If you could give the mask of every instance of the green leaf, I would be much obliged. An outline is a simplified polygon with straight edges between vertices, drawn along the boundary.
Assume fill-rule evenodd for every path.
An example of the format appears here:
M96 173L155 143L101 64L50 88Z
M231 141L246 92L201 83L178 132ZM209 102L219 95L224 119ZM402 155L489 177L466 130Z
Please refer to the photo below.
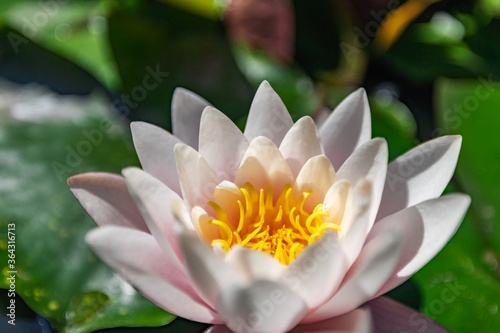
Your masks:
M157 326L169 323L174 316L157 307L143 297L99 260L95 256L86 244L84 238L88 230L96 227L71 193L66 183L66 177L82 172L93 171L119 172L122 167L139 164L128 132L117 119L107 113L109 103L99 97L84 98L56 96L39 88L19 88L1 85L2 99L11 103L4 106L0 112L0 149L2 156L0 163L1 184L0 189L0 256L5 264L7 260L7 231L9 224L15 224L16 249L15 253L16 291L33 310L47 318L58 331L71 332L89 332L102 328L121 326ZM2 277L0 287L8 288L7 281ZM6 266L1 272L4 278L9 274Z
M120 85L118 74L109 45L107 31L107 16L110 9L107 2L101 1L34 1L21 0L7 2L5 10L1 12L0 18L23 34L27 38L59 55L69 59L89 72L109 89L116 89Z
M213 19L218 19L222 9L226 4L224 0L159 0L169 4L178 8L189 12L195 14L208 18Z

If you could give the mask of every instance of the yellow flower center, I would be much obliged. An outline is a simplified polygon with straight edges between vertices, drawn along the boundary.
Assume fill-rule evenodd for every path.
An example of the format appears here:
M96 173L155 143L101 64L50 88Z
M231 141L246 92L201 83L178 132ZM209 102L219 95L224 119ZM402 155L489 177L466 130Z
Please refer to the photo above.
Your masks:
M211 240L211 245L219 244L227 253L233 245L244 246L271 254L284 265L288 265L307 246L315 241L328 229L341 231L339 224L323 222L322 217L330 215L323 209L323 203L318 204L311 212L304 208L305 201L311 195L312 191L303 192L296 202L292 193L292 188L290 184L285 185L277 200L273 202L273 187L268 185L267 192L263 189L257 190L249 182L243 186L239 188L245 200L236 200L239 207L239 220L232 223L223 209L216 203L212 201L207 203L215 212L217 216L207 222L218 226L221 238Z

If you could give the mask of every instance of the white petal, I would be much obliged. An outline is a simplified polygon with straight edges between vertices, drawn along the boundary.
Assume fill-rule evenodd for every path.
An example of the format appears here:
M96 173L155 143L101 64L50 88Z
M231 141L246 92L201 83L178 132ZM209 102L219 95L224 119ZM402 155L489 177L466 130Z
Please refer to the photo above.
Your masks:
M337 106L329 117L320 128L319 132L324 146L326 156L331 160L335 170L338 170L347 158L359 147L371 138L371 121L369 105L365 90L360 88L348 96Z
M206 303L215 308L215 304L221 292L225 289L244 285L244 278L241 276L212 251L213 250L197 236L187 231L181 231L178 236L178 240L181 248L187 273L194 288Z
M200 154L205 158L217 174L222 178L232 180L234 177L244 154L249 145L249 143L247 139L233 122L221 112L212 107L207 107L202 114L200 127L199 150Z
M135 202L155 239L169 258L180 268L182 267L179 261L180 252L173 229L175 221L171 206L172 202L181 200L179 196L157 179L144 171L134 167L123 169L122 172L130 192Z
M370 218L370 212L372 193L372 186L370 182L366 180L363 180L354 188L351 208L347 212L342 222L340 235L342 239L342 244L347 260L348 267L354 262L362 248L373 224L373 222Z
M360 147L349 157L338 171L336 176L340 179L348 179L354 187L360 179L366 179L370 181L372 185L372 196L370 204L370 221L375 220L379 208L384 186L387 171L388 151L387 142L381 138L376 138L367 142Z
M233 246L225 258L226 263L232 267L242 275L246 277L247 281L251 282L255 280L262 279L274 281L278 280L285 270L285 266L284 266L272 256L263 252L250 249L246 247L237 246Z
M314 192L306 199L304 206L307 210L312 211L316 205L323 202L328 191L336 181L336 174L328 158L323 155L318 155L308 160L298 174L294 188L295 197L299 196L306 191L312 190Z
M375 332L373 325L371 312L369 307L365 306L354 310L346 314L322 321L316 323L299 325L289 333L371 333ZM209 333L222 333L223 331L212 331Z
M400 254L401 242L401 237L396 230L386 229L385 234L374 239L365 245L359 256L354 264L346 275L344 281L335 295L326 303L306 318L305 322L311 322L323 320L338 315L346 313L356 308L368 300L375 294L388 278L396 265Z
M285 135L292 126L293 122L285 106L280 98L272 88L267 81L263 81L256 93L252 102L249 113L244 133L250 142L259 136L264 136L273 141L276 145L280 144Z
M174 146L181 141L170 133L156 126L143 122L131 122L131 129L134 145L143 169L160 180L176 193L180 194L180 188L175 161Z
M342 223L344 218L345 212L350 210L352 205L352 187L350 182L346 180L340 180L336 182L330 188L327 192L324 199L324 205L323 209L330 215L327 217L323 217L324 222L332 222L338 224L342 226ZM347 231L347 222L344 226Z
M340 245L337 236L332 232L327 232L324 236L309 246L289 265L280 280L294 292L301 297L308 307L309 311L316 308L332 297L332 296L339 286L346 271L345 258L342 247Z
M276 145L269 139L265 137L257 137L251 143L243 158L241 166L236 175L234 183L239 186L243 186L246 182L250 182L257 190L262 189L267 189L268 185L272 185L274 192L276 198L286 184L293 184L295 180L291 171Z
M307 312L307 308L299 296L298 296L285 286L269 281L263 280L259 280L247 287L243 287L229 286L223 290L221 295L217 302L217 311L228 327L236 332L255 333L268 333L285 332L291 329L304 317Z
M317 155L324 155L324 151L319 134L318 130L312 118L307 116L298 120L292 127L285 136L279 148L283 156L289 165L295 177L299 172L307 161L311 158Z
M209 165L205 158L190 146L183 144L177 144L174 149L177 165L177 169L181 185L182 193L184 199L188 205L188 209L191 209L195 206L199 206L212 213L212 209L207 206L207 202L213 199L214 191L215 187L221 182L221 179Z
M196 149L198 147L200 123L201 114L205 107L210 106L211 104L196 94L184 88L176 88L173 95L172 102L172 124L173 134L187 144Z
M393 274L387 282L375 296L383 294L401 284L432 259L444 246L454 234L458 228L470 204L470 197L463 194L450 194L439 198L426 201L389 216L376 223L370 233L367 239L374 239L378 237L388 228L395 226L402 228L403 234L403 241L405 245L402 250L402 254Z
M422 144L412 149L389 164L387 172L387 177L379 212L377 216L377 220L401 210L419 203L426 200L435 198L440 196L453 175L457 161L461 145L462 139L460 135L437 138Z
M106 226L89 232L86 236L86 240L103 260L139 290L144 295L156 304L169 312L191 320L210 323L220 323L221 321L218 317L198 296L191 286L186 276L173 265L163 253L151 235L130 229L112 226Z
M72 192L95 222L100 226L107 225L115 225L128 227L147 232L150 232L147 226L130 195L123 177L117 175L105 173L86 173L71 177L67 180Z

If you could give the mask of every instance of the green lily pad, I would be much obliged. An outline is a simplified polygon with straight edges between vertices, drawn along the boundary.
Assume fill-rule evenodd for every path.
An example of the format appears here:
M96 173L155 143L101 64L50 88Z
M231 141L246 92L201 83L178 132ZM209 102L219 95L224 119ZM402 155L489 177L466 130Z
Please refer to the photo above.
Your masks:
M2 157L0 161L0 257L6 264L8 252L7 236L8 226L14 227L16 242L14 268L3 268L0 287L8 289L6 278L9 270L16 270L16 291L32 309L48 319L57 331L82 333L108 327L127 326L157 326L167 324L176 317L150 303L95 256L84 241L85 233L96 226L71 193L66 183L67 177L83 172L96 171L119 172L122 167L138 164L129 133L122 123L107 112L109 104L106 100L95 96L89 98L61 97L47 92L40 88L23 88L7 87L1 84L2 100L13 100L11 104L3 104L0 110L0 149Z

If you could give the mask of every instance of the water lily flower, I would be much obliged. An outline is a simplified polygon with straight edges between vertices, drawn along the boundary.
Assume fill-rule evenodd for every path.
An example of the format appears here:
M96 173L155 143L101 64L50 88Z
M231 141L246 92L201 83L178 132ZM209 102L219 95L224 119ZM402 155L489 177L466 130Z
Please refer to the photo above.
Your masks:
M172 109L173 134L148 123L134 121L131 126L134 143L143 169L133 167L124 169L121 176L104 173L87 173L71 177L68 182L75 196L99 226L87 235L87 241L101 258L155 304L176 315L195 321L214 324L211 332L288 332L337 332L400 331L409 325L423 325L437 332L445 330L429 319L417 319L410 310L390 300L378 297L404 282L438 253L456 231L470 203L470 198L462 193L440 196L453 175L461 144L461 136L445 136L421 144L388 164L388 146L383 138L371 138L371 118L366 94L362 88L348 96L318 128L312 118L304 117L294 123L281 100L267 82L263 82L254 97L243 134L226 116L200 97L184 89L176 89Z

